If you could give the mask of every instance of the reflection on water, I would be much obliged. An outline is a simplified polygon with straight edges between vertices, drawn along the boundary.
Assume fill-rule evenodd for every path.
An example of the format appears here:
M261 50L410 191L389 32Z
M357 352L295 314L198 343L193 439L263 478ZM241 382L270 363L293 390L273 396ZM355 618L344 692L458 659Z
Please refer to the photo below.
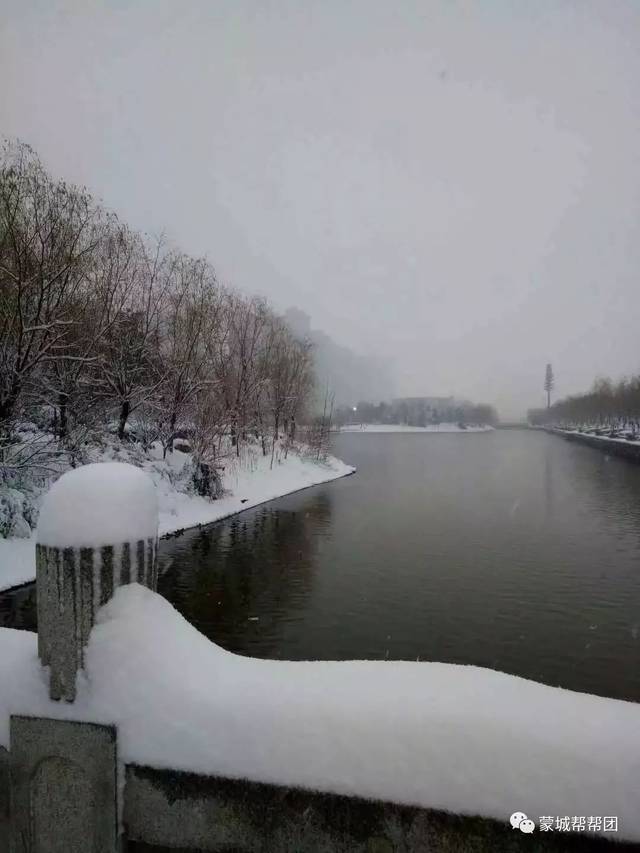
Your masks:
M208 529L189 532L161 549L159 590L203 632L231 650L241 652L251 651L265 657L280 657L286 623L299 618L313 587L315 554L318 533L330 523L331 504L327 494L319 493L308 497L302 510L265 505Z
M36 593L35 584L29 584L10 592L0 593L0 626L33 631L37 630L36 601Z
M337 436L335 453L358 467L357 475L283 498L216 525L161 543L160 591L203 633L231 651L263 657L299 659L421 659L487 666L563 687L640 701L640 466L540 432L507 431L484 434L374 434ZM28 589L0 600L0 623L32 628L35 617L34 592Z
M356 476L293 495L209 529L164 544L162 590L201 631L230 650L255 656L301 659L385 658L435 660L482 665L569 688L640 701L640 467L541 433L511 431L476 435L344 435L337 437L335 452L359 468Z

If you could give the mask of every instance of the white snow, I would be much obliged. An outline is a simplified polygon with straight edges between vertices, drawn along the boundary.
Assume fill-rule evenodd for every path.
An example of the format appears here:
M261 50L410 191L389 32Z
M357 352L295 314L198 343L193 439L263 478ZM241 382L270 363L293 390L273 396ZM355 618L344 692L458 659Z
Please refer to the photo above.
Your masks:
M213 502L205 499L166 488L167 480L158 483L161 513L160 518L160 535L180 529L212 522L284 495L345 476L356 470L335 457L328 457L323 463L295 454L289 454L286 459L282 458L270 469L270 456L256 455L249 464L239 465L228 464L224 477L224 486L232 493Z
M493 431L494 428L490 426L468 426L463 430L458 424L452 423L442 423L435 425L429 425L425 427L411 426L400 424L368 424L346 425L340 427L340 432L359 433L365 432L372 433L431 433L435 432L442 433L467 433L486 432Z
M277 457L272 469L270 456L264 456L259 452L246 453L242 460L226 459L222 485L231 493L215 502L177 489L177 485L183 469L191 459L190 455L176 451L162 461L160 449L155 448L151 460L137 460L155 484L159 510L159 536L183 529L213 522L292 492L339 478L352 473L354 468L331 456L324 461L318 461L296 453ZM0 591L35 580L35 535L27 539L0 539ZM131 456L122 450L118 450L119 457L126 461ZM68 521L74 526L73 517L69 514Z
M31 582L35 579L35 537L24 539L8 539L0 538L0 591Z
M120 462L103 462L88 464L66 472L51 487L45 496L40 510L36 538L40 544L53 547L82 547L112 545L156 537L158 532L158 502L154 482L148 474L136 466Z
M561 435L569 435L573 434L590 438L595 439L606 445L608 443L621 443L633 447L640 447L640 442L636 441L629 441L625 438L621 437L612 437L605 435L597 435L591 432L585 432L581 430L573 429L568 429L554 428L554 432L555 432Z
M87 650L87 670L74 705L48 701L45 674L38 664L35 634L0 629L0 743L8 747L9 713L25 713L117 723L123 761L337 792L507 820L515 809L534 815L616 815L619 820L618 837L640 841L640 706L632 703L575 693L477 667L432 663L386 662L275 662L242 657L224 651L196 631L165 600L145 588L135 585L120 588L101 612Z

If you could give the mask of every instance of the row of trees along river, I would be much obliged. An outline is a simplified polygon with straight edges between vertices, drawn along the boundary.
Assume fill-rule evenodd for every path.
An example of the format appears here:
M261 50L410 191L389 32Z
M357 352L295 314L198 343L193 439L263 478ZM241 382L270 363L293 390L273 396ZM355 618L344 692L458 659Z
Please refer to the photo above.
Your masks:
M204 462L214 461L225 436L239 456L242 441L261 442L263 454L272 454L277 435L293 442L312 400L314 380L310 343L297 339L263 299L249 298L221 285L207 259L191 257L159 240L132 230L82 189L51 178L28 145L6 141L0 158L0 446L4 473L29 463L29 452L16 437L16 427L26 420L50 431L68 455L98 431L108 429L124 440L132 434L141 442L161 441L165 453L172 451L175 439L188 424L194 455ZM305 436L323 440L316 426Z
M570 427L604 427L612 429L626 429L634 433L640 432L640 375L635 375L615 382L608 378L600 378L595 381L590 391L561 399L546 408L529 410L528 417L531 424L538 425L556 425ZM545 390L548 383L548 378L545 382Z

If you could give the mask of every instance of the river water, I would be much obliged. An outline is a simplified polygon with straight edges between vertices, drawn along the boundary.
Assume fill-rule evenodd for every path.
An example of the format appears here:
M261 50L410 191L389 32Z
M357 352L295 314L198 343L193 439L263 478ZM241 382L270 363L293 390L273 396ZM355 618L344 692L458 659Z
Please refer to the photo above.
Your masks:
M341 434L334 439L334 453L358 468L356 475L274 501L229 520L162 543L160 590L198 629L225 648L242 654L283 659L422 659L484 666L576 690L640 702L640 466L542 432L513 430L474 434ZM0 621L26 625L33 608L32 590L0 603Z

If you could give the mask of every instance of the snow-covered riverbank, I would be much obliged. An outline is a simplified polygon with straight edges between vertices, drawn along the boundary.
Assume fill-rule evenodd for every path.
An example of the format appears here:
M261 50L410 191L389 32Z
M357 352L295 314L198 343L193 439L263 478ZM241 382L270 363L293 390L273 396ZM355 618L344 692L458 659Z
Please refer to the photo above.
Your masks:
M157 488L160 516L159 533L163 536L184 529L210 523L287 494L348 475L356 470L333 456L321 462L297 452L290 452L285 459L283 453L274 461L272 469L270 456L263 456L258 447L246 447L240 460L231 457L226 460L223 476L224 496L214 501L193 494L186 487L184 469L192 457L177 450L163 461L160 448L154 448L144 459L124 447L98 454L91 461L119 461L134 462L150 474ZM0 591L35 580L35 541L33 537L0 539Z
M597 435L592 432L585 432L578 430L565 429L550 427L547 431L571 441L582 443L611 455L619 456L640 463L640 440L629 440L623 436Z
M367 424L347 425L340 427L340 432L359 433L367 432L368 433L467 433L488 432L493 431L494 428L490 426L467 426L463 428L454 423L443 423L435 425L429 425L425 427L414 426L410 426L402 424Z
M624 436L619 435L613 436L605 434L598 435L593 431L584 431L576 429L566 429L555 427L550 430L555 433L568 437L583 438L593 439L599 443L605 445L609 443L620 443L626 446L640 446L640 441L631 441Z

